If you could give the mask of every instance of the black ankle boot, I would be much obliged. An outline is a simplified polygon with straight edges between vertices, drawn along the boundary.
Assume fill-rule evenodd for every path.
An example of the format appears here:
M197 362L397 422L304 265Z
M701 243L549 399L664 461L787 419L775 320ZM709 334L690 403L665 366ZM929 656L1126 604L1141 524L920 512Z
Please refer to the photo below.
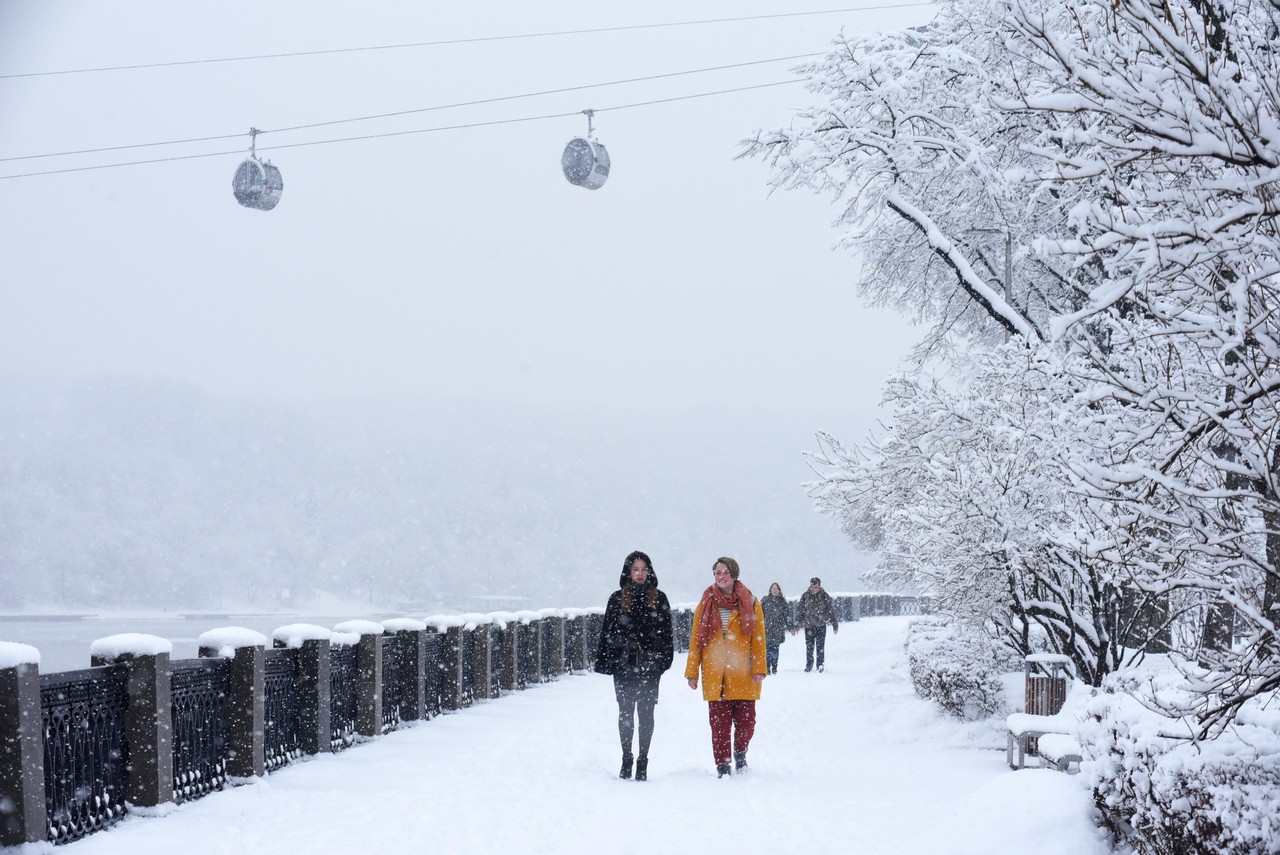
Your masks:
M731 775L731 766L727 763L720 764L717 764L717 771L719 779Z
M633 756L629 753L625 753L623 756L619 777L622 779L631 779L633 761Z
M636 759L635 768L635 781L647 781L647 755L641 755Z
M747 768L746 757L746 751L735 751L734 756L735 768L737 772L741 772Z

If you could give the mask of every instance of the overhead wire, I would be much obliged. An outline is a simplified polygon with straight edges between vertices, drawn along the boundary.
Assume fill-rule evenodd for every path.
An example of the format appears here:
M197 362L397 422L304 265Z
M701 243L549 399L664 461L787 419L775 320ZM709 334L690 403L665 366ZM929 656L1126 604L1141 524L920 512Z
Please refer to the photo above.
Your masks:
M349 137L281 144L268 147L263 151L271 151L358 141L531 122L580 116L582 111L574 111L417 129L387 132ZM177 161L229 156L244 153L240 150L203 153L125 162L84 166L0 176L0 181L11 179L44 176ZM595 108L594 114L655 105L795 84L796 80L786 80L645 101Z
M265 130L261 133L275 133L329 126L340 124L395 117L433 111L486 104L518 99L571 92L603 87L672 78L680 76L741 68L778 62L799 60L821 55L818 51L804 54L709 67L684 71L664 73L591 84L586 84L517 95L505 96L372 115Z
M671 72L502 96L333 120L262 130L259 134L281 133L451 109L489 104L656 80L804 59L821 55L817 52ZM186 139L121 145L35 154L0 157L0 163L56 157L101 153L173 145L179 145L241 138L244 132Z
M662 23L592 28L375 46L119 66L46 72L0 74L0 80L27 77L166 67L258 59L279 58L509 40L777 19L934 5L933 0L915 2ZM821 55L817 53L802 54L665 73L503 96L261 130L258 134L282 133L537 97L802 59ZM577 115L579 111L488 121L269 146L264 151L532 121ZM228 134L25 155L0 157L0 163L56 157L103 153L242 138L243 132ZM87 171L231 155L237 150L194 154L3 175L0 180ZM652 100L596 109L596 113L786 85L794 81L768 83Z
M239 56L46 71L0 74L0 80L124 71L263 60L430 47L617 32L743 22L919 7L935 5L934 0L845 8L693 20L687 21L591 28L467 38L462 38L395 44Z

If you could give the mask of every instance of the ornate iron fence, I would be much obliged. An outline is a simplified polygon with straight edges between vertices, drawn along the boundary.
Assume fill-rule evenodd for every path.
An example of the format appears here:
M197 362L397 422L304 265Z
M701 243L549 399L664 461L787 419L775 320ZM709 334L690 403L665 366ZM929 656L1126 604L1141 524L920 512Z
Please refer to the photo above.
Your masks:
M689 643L692 636L693 610L688 608L682 608L672 610L674 640L674 644L676 652L687 652L689 648Z
M286 648L273 648L264 650L264 719L265 767L269 772L284 766L302 755L297 685L298 675L298 650Z
M501 624L490 624L486 629L489 643L489 665L490 669L489 678L489 698L497 698L501 696L502 660L501 654L503 641L505 636L505 630Z
M416 675L410 673L412 635L395 634L379 638L382 649L382 732L387 733L397 729L407 717L411 691Z
M125 724L128 702L126 666L114 665L82 670L40 675L41 712L48 839L58 844L76 840L119 820L126 812L128 753Z
M460 699L460 706L465 707L472 705L475 701L477 674L476 676L474 657L476 628L463 628L459 634L459 648L457 654L461 661L462 679L462 695Z
M424 667L425 677L424 693L425 697L425 707L424 718L441 715L443 703L443 681L442 670L444 666L441 648L443 636L437 632L427 632L425 639L423 654L427 659Z
M577 652L585 641L582 621L566 619L564 623L565 629L565 671L574 671L577 665Z
M599 643L603 625L603 614L592 613L585 616L586 642L586 661L585 666L588 671L593 670L595 657L599 647Z
M335 646L330 648L330 705L331 747L334 752L342 751L354 743L355 737L357 706L357 650L355 646Z
M226 700L230 691L230 663L225 658L173 661L171 679L172 704L171 708L174 793L174 801L179 803L197 798L224 787L227 777L229 713Z

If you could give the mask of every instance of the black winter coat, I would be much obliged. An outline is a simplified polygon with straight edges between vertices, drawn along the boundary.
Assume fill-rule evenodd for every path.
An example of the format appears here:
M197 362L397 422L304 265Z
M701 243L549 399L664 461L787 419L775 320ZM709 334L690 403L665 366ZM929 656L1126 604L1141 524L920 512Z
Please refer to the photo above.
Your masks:
M780 596L768 595L760 600L765 620L767 645L777 645L784 642L787 630L792 629L791 610L790 605L786 599Z
M838 623L832 598L825 590L820 589L816 592L808 591L801 595L797 608L796 621L798 625L807 628L817 628L829 623L834 627L838 627Z
M629 613L622 610L622 590L614 591L607 604L594 666L595 672L620 676L630 674L635 676L658 677L672 666L674 654L672 619L668 597L658 589L653 608L648 607L648 590L657 586L656 576L652 572L644 591L632 598L632 607ZM623 573L622 584L628 584L627 576Z

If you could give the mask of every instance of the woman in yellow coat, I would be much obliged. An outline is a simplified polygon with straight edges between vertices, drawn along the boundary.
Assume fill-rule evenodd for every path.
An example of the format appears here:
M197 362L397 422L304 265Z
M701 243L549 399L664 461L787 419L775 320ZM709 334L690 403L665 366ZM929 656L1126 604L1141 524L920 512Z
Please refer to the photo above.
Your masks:
M755 701L759 699L767 668L764 619L761 605L738 579L741 569L734 558L720 557L713 566L714 584L706 589L695 612L685 675L691 688L697 689L701 673L704 699L708 701L713 753L719 778L728 775L731 744L737 772L746 770L746 754L755 727Z

